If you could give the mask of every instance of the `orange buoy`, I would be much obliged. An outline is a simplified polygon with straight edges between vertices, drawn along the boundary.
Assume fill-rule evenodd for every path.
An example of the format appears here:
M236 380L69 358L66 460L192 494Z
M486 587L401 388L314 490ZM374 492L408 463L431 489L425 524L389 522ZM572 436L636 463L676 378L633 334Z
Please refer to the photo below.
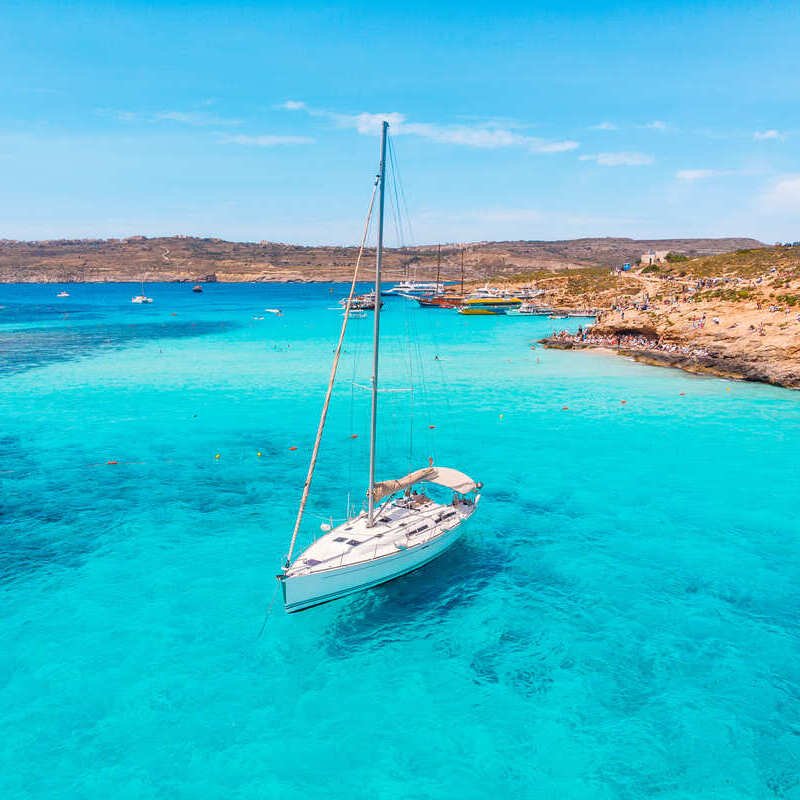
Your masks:
M358 438L358 434L353 434L349 437L352 439L356 439Z
M625 404L628 402L624 399L620 401L621 404Z
M679 396L685 396L685 394L687 393L683 392L678 393L681 395Z
M569 410L569 407L567 406L563 406L562 408L562 412L563 411Z
M117 465L119 461L115 460L110 460L106 462L108 466L109 465Z
M427 427L431 430L435 429L436 426L434 425L430 425Z
M289 449L291 451L296 451L298 448L295 446L290 446Z

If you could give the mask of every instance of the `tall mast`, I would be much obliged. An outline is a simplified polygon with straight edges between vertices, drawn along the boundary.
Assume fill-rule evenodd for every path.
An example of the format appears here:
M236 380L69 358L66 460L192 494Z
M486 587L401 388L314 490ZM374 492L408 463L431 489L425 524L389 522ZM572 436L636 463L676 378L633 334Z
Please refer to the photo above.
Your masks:
M382 125L379 176L379 212L375 280L375 289L373 357L371 419L369 469L368 510L367 527L372 527L374 523L375 450L376 450L378 387L379 347L381 291L381 272L383 251L385 176L386 149L388 122L384 121Z
M461 295L463 299L464 293L464 249L462 246L461 251Z
M438 294L438 289L440 281L440 272L441 250L441 244L437 244L437 262L436 285L436 290Z

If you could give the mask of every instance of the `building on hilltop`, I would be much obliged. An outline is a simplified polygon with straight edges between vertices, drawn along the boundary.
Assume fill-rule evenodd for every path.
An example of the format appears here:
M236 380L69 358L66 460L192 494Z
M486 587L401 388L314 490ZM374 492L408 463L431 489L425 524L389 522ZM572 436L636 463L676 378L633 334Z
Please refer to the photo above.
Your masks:
M648 266L666 263L669 251L666 250L662 251L656 251L651 249L647 252L642 254L640 258L640 264L643 266Z

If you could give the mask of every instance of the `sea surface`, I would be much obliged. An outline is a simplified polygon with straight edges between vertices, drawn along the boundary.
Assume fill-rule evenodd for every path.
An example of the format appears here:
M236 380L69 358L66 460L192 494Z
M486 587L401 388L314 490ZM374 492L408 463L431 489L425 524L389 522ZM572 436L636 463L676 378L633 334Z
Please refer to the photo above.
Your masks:
M139 285L69 285L70 298L57 300L58 285L0 285L0 799L268 798L410 800L503 798L800 798L800 393L644 366L610 355L531 349L531 343L566 322L537 317L466 317L388 298L383 312L378 477L392 477L435 459L485 482L482 503L456 546L436 562L388 585L296 615L284 614L274 578L288 546L341 317L335 307L343 285L209 285L198 296L185 284L149 284L152 306L131 305ZM302 536L304 544L363 500L366 484L371 317L352 322Z

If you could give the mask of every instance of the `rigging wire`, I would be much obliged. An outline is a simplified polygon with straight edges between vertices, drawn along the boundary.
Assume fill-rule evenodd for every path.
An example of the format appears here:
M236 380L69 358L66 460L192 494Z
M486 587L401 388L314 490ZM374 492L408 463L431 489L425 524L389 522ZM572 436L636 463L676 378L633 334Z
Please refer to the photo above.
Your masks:
M338 340L322 410L300 503L286 559L287 567L291 562L291 557L300 527L308 497L321 442L341 353L356 287L359 268L365 248L366 239L368 235L375 198L381 177L380 173L375 179L369 205L355 267Z
M412 388L409 400L409 449L408 453L409 471L414 468L414 448L417 404L418 394L422 412L426 421L426 439L429 451L426 455L436 460L436 441L435 428L431 427L432 411L431 393L425 376L424 353L417 318L418 310L410 301L404 304L404 317L407 348L409 381ZM389 155L391 168L390 179L390 195L398 212L398 234L402 239L405 229L412 236L410 217L397 157L396 148L391 138L389 144Z

